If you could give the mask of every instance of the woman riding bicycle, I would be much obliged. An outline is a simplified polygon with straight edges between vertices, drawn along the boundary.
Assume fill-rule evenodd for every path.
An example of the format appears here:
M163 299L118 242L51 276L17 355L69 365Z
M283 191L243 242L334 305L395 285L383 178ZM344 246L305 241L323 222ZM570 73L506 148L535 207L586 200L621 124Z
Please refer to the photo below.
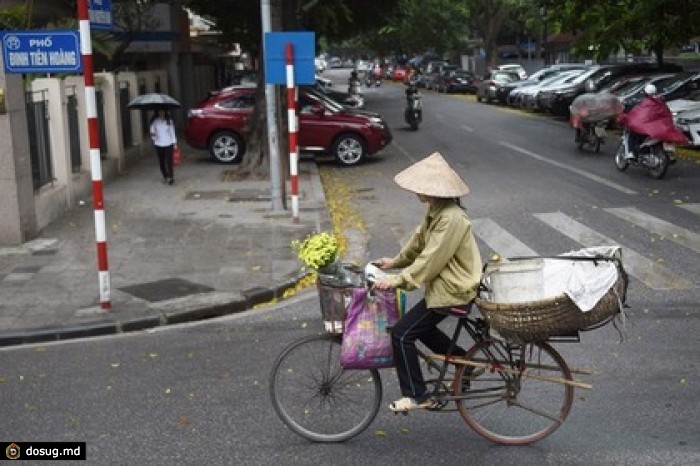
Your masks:
M410 290L425 285L425 296L392 328L392 344L397 373L403 397L388 406L392 411L399 412L433 407L435 402L428 398L426 385L421 370L415 344L416 338L436 354L465 355L463 348L452 348L451 340L437 326L447 315L446 311L457 306L466 310L476 295L481 276L482 264L478 248L472 233L470 221L458 198L465 195L470 191L462 179L447 163L440 153L436 152L428 157L412 165L395 176L394 181L403 188L417 194L419 201L429 205L426 216L412 237L395 258L384 258L374 261L383 269L402 268L399 274L391 274L376 282L374 286L380 289L396 287Z

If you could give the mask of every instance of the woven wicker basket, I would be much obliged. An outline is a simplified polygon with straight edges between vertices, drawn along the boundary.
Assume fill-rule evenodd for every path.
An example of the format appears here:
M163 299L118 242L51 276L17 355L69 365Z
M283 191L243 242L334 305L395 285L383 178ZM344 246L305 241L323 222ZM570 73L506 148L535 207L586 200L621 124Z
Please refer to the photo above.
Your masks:
M525 343L543 341L553 336L570 334L579 331L589 329L603 323L616 315L620 310L620 305L624 302L627 285L627 277L622 271L613 286L596 305L592 310L583 313L570 298L564 294L551 299L521 303L493 303L480 298L476 298L476 304L492 328L505 338L512 341Z

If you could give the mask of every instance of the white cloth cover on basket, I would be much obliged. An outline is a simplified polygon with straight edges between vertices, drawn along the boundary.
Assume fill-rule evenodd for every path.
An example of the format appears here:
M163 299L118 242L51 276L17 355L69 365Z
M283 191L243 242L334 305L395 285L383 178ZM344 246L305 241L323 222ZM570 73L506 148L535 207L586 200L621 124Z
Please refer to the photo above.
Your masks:
M584 312L590 311L615 283L618 277L618 269L614 262L602 260L597 262L585 260L573 260L545 259L543 268L545 291L545 296L557 296L564 293ZM559 256L590 257L600 256L607 257L621 257L621 248L617 246L601 246L582 249L563 254Z

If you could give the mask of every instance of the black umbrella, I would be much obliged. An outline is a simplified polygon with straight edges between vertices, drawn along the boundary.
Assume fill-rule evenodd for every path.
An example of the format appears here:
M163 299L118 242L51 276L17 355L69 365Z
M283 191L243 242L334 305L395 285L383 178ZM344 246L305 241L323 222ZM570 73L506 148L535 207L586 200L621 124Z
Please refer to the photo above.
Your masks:
M148 93L136 97L126 106L131 109L144 109L148 110L159 109L169 109L180 108L181 104L173 98L165 94L155 93Z

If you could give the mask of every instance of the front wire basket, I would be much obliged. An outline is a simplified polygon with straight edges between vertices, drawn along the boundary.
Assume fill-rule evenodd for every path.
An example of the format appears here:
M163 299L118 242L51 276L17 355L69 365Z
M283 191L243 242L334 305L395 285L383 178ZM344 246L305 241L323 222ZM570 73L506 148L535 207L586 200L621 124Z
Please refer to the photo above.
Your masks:
M344 325L347 315L347 311L352 298L354 289L362 286L363 282L363 275L361 271L349 265L343 265L342 274L337 276L319 274L316 282L319 296L321 314L325 330L332 334L342 334L344 329Z

